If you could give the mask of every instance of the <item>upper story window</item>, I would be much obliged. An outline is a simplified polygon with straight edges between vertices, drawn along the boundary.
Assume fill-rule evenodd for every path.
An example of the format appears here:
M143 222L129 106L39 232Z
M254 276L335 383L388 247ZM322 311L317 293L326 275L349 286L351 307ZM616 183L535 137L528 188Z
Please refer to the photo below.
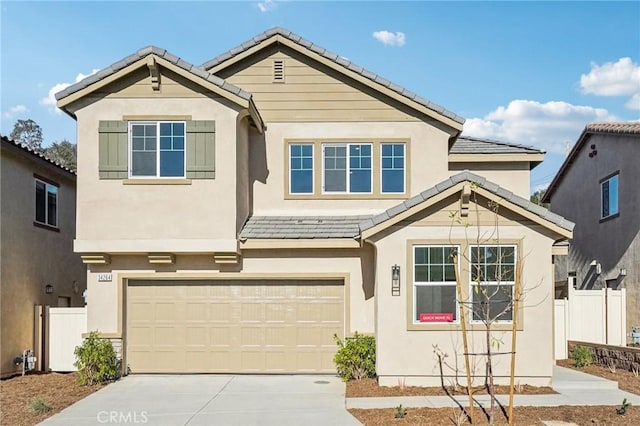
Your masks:
M185 177L185 122L130 122L130 146L131 152L130 177Z
M513 295L515 283L516 245L477 245L471 247L470 281L473 316L471 320L479 322L511 322L513 317Z
M601 218L603 219L617 215L619 212L618 185L619 175L616 174L602 181L601 182Z
M305 140L298 142L288 142L286 152L288 156L286 174L288 181L285 187L288 195L319 197L326 196L335 198L356 196L362 198L390 197L394 198L406 196L408 184L406 172L407 156L407 143L372 139L361 141Z
M323 185L323 192L328 193L334 192L343 193L372 193L372 148L371 144L357 144L323 144L323 172L324 176Z
M413 293L414 309L413 323L448 323L457 321L457 307L455 266L453 254L458 250L457 246L421 246L413 246Z
M35 181L35 222L39 224L46 225L53 227L58 227L58 186L48 182L36 178Z
M290 173L289 180L290 186L289 190L291 194L309 194L313 193L313 170L313 144L292 144L289 146L290 168Z
M399 143L383 143L381 146L381 193L405 193L405 144Z

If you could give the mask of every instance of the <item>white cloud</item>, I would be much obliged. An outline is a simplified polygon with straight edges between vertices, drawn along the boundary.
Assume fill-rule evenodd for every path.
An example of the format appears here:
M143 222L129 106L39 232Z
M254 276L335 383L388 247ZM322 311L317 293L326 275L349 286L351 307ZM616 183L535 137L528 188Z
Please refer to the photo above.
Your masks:
M590 72L587 74L582 74L580 80L580 85L581 89L584 94L591 94L599 96L631 96L631 99L624 105L630 109L640 109L640 65L633 62L631 58L627 57L623 57L616 62L608 62L601 65L592 63Z
M464 135L494 139L534 146L552 153L564 153L566 141L573 142L587 123L591 122L612 121L621 120L605 109L575 105L560 101L552 101L544 103L530 100L513 100L506 106L501 106L481 118L472 118L467 120L464 125Z
M260 11L264 13L268 12L276 8L277 6L275 0L264 0L263 2L259 2L258 1L257 6Z
M50 110L60 114L62 112L55 107L56 103L55 94L71 85L80 81L89 76L94 74L100 70L98 69L94 69L88 74L79 73L76 77L74 83L58 83L53 86L49 89L47 97L42 98L39 102L43 105L47 105L52 107Z
M372 34L375 39L379 41L385 45L392 46L403 46L406 41L406 35L402 32L395 32L395 33L384 30L380 31L377 31Z
M29 112L29 110L25 105L19 104L9 108L9 110L4 112L3 115L4 118L13 118L14 116L23 114L27 112Z

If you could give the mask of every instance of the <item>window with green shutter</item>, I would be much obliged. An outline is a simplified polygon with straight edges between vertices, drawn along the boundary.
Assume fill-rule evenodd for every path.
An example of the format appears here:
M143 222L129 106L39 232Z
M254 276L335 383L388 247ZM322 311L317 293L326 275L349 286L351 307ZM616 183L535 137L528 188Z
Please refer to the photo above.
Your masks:
M215 122L207 120L194 121L101 121L99 125L99 175L101 179L156 178L172 178L209 179L215 178Z

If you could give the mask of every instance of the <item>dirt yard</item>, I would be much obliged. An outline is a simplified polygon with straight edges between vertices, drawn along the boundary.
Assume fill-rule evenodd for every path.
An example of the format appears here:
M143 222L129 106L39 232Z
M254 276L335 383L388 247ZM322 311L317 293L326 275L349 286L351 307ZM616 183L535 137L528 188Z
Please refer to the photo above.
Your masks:
M560 366L574 369L582 372L601 377L618 382L619 389L639 395L640 395L640 376L636 376L633 372L617 369L614 372L605 366L595 365L579 368L573 367L573 360L559 360L555 362Z
M0 381L0 425L30 426L38 423L103 387L102 385L92 386L79 386L75 380L75 373L64 374L54 373L47 374L33 374L22 377L16 377ZM45 413L41 414L33 413L29 407L29 401L35 397L42 398L51 409Z
M514 407L515 424L520 426L529 425L543 425L542 421L547 421L551 420L568 422L580 425L598 426L613 425L640 425L640 407L633 407L624 415L616 415L616 407L606 406L576 407L572 406L562 406L558 407ZM395 419L396 409L349 409L350 413L366 426L448 426L460 424L469 424L464 412L458 408L407 408L407 415L401 419ZM495 419L495 425L504 425L509 424L506 417L499 409ZM477 424L488 424L486 413L476 408Z

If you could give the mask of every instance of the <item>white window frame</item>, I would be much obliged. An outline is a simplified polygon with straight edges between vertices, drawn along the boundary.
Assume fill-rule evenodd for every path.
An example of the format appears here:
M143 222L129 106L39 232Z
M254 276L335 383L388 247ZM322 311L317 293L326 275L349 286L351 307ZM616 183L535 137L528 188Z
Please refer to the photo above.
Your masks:
M456 290L455 297L455 310L454 314L455 318L453 322L420 322L417 318L417 286L430 286L434 285L441 286L451 286L455 288L457 284L456 281L450 282L446 281L438 282L439 281L418 282L415 275L416 257L416 248L453 248L460 252L460 246L455 244L416 244L412 246L412 287L411 291L413 292L412 321L412 325L437 325L444 324L451 325L460 323L460 316L458 296ZM458 255L457 262L454 266L460 275L460 261Z
M511 243L504 243L502 244L471 244L469 247L469 289L470 301L472 302L469 316L471 324L484 324L483 320L478 320L474 319L474 311L473 309L475 300L474 299L475 292L473 286L477 285L473 280L473 271L474 265L472 261L472 251L474 248L493 247L512 247L514 250L514 269L513 273L514 277L514 281L508 281L504 280L500 281L481 281L485 285L497 285L504 286L511 285L511 296L512 302L514 297L516 269L519 261L518 256L518 248L517 244ZM511 312L512 320L495 320L493 324L512 324L513 320L513 304Z
M37 182L41 183L45 185L45 198L44 202L45 214L45 220L44 222L37 220L37 202L34 210L34 222L41 225L54 228L59 228L59 200L58 193L59 195L59 186L43 180L36 177L34 180L34 189L37 197ZM48 203L48 196L50 187L55 188L56 202L56 210L55 214L56 222L57 223L53 224L48 223L49 210Z
M380 159L380 194L402 194L406 193L407 189L407 172L406 168L407 154L407 144L403 142L380 142L380 151L379 155ZM396 192L390 191L383 191L383 146L386 145L401 145L404 147L403 152L403 191Z
M311 195L315 193L315 144L312 142L293 142L288 144L288 155L287 162L288 160L289 186L288 190L290 195L295 196L305 196ZM312 163L311 170L312 188L310 192L295 192L297 193L292 192L292 185L293 181L292 174L293 170L291 166L292 148L294 146L311 146L311 157Z
M186 121L178 120L168 120L152 121L130 121L128 124L128 175L129 179L182 179L186 178L187 152L187 134ZM160 176L160 124L164 123L182 123L184 126L184 144L183 167L183 172L182 176ZM132 132L132 127L135 125L152 125L156 125L156 176L136 176L132 174L132 141L133 137Z
M373 146L373 142L328 142L321 144L322 155L321 164L322 194L330 195L335 194L368 195L373 194L374 157ZM370 147L371 163L370 169L371 173L370 180L370 192L350 192L350 176L351 172L350 161L350 145L367 145ZM345 147L346 151L346 191L329 191L325 190L325 147Z
M619 173L615 173L604 179L600 183L600 219L607 219L619 215L620 210L619 201ZM617 196L616 205L617 209L615 213L611 213L604 217L604 213L603 209L604 207L603 200L603 194L605 182L609 184L609 209L611 212L611 186L610 182L615 178L616 182L616 198Z

